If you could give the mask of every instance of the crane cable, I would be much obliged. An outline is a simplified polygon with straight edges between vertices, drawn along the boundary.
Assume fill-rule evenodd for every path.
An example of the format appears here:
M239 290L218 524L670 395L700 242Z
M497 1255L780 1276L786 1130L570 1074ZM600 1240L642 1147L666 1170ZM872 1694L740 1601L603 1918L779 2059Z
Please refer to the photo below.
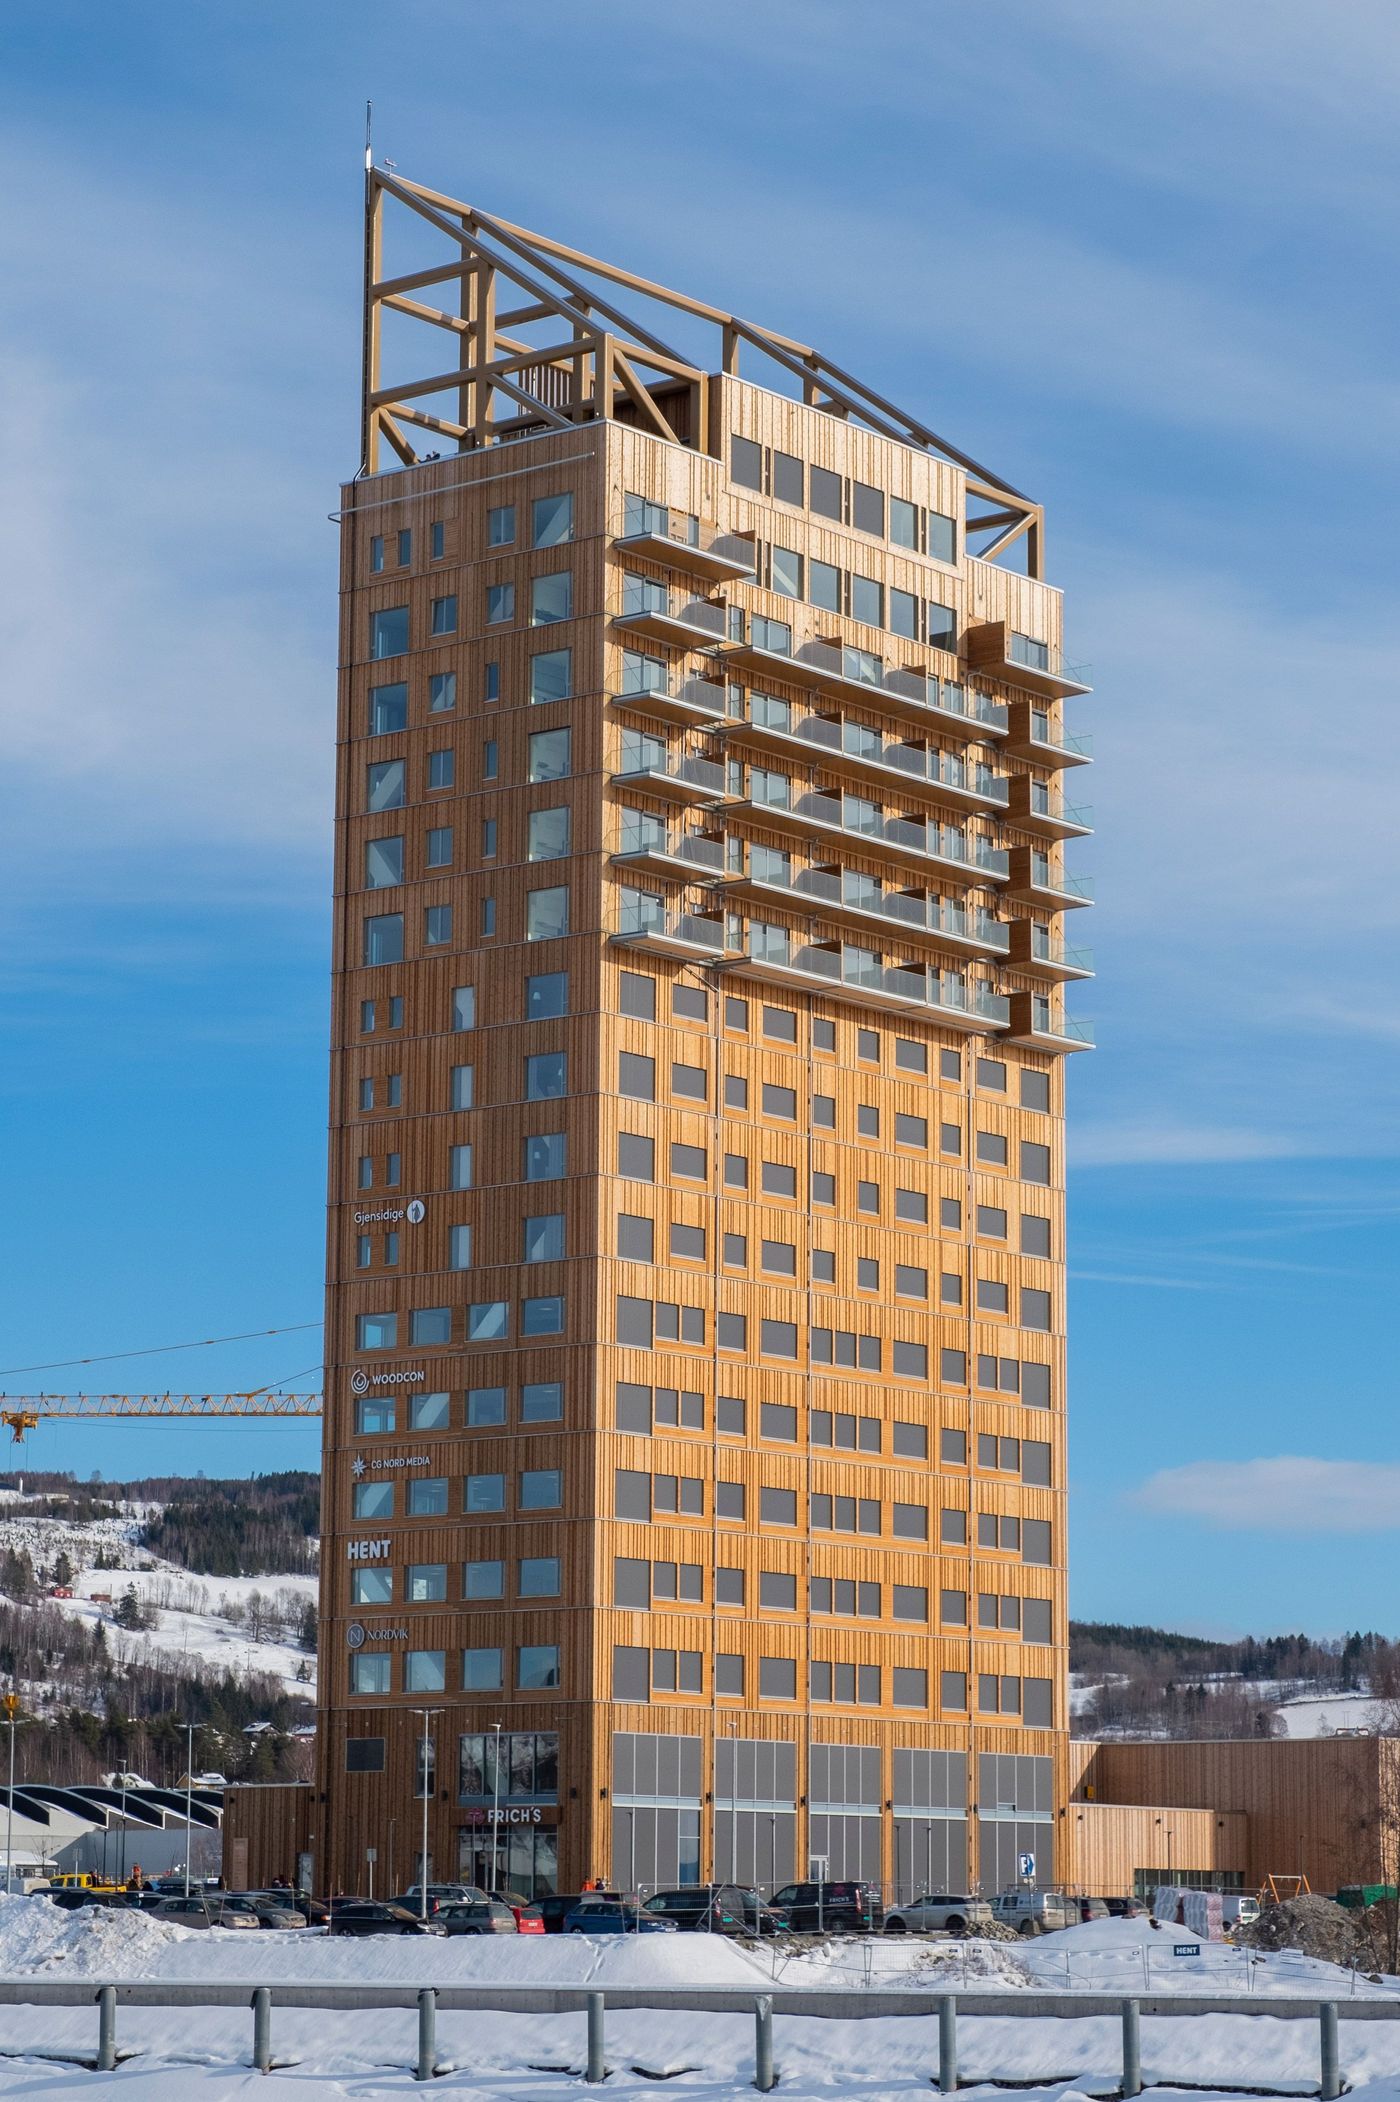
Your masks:
M202 1339L178 1345L160 1346L60 1361L0 1369L0 1377L51 1369L59 1369L215 1346L221 1344L320 1328L323 1323L316 1321L210 1339Z

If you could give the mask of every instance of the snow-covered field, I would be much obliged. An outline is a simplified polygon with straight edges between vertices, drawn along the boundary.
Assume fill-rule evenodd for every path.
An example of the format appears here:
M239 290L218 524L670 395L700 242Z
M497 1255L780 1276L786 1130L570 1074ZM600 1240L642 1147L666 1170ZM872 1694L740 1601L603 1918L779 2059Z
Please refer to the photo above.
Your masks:
M861 2021L854 2014L868 1986L925 1991L951 1983L981 1993L1064 1986L1067 1961L1077 1986L1140 1992L1144 1948L1155 1958L1164 1937L1145 1922L1094 1922L1029 1946L835 1942L794 1955L688 1935L591 1942L583 1938L332 1941L321 1935L189 1933L136 1914L61 1914L43 1899L0 1899L0 1977L62 1980L267 1982L274 1987L273 2050L282 2067L264 2078L250 2071L251 2021L247 2008L119 2008L118 2039L124 2062L109 2076L77 2069L96 2041L95 2009L19 2005L0 2008L0 2096L130 2097L130 2102L219 2102L256 2095L264 2102L368 2102L412 2092L417 2023L413 2008L331 2011L276 2006L276 1988L296 1983L514 1985L846 1990L853 2017L776 2016L774 2051L783 2101L927 2102L937 2065L937 2022L926 2012ZM1268 1994L1400 1994L1400 1980L1373 1986L1323 1964L1269 1957L1257 1969L1258 2014L1144 2019L1144 2074L1161 2095L1181 2083L1199 2095L1317 2092L1317 2026L1268 2015ZM963 2094L988 2099L1006 2082L1035 2102L1074 2102L1115 2091L1121 2063L1118 2019L1007 2016L964 2016L958 2025ZM462 2101L561 2102L581 2084L584 2015L471 2012L438 2014L438 2089ZM753 2024L750 2015L660 2008L610 2011L607 2018L608 2093L637 2102L664 2081L700 2102L752 2094ZM1342 2021L1342 2061L1350 2091L1364 2102L1400 2102L1400 2022ZM1198 1958L1166 1958L1179 1989L1214 1992L1239 1986L1207 1944Z

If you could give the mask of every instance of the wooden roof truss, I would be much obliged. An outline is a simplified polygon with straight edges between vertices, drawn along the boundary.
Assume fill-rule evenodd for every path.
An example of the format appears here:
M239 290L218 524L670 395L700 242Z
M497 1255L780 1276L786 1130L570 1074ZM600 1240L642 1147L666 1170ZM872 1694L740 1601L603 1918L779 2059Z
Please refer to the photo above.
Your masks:
M973 552L994 560L1023 549L1028 574L1042 574L1043 526L1041 507L811 347L403 178L389 169L368 165L366 186L362 473L379 473L387 449L406 467L429 455L433 438L459 450L475 449L545 427L567 429L584 422L618 416L669 441L715 453L722 434L710 431L710 372L738 375L743 351L777 369L806 404L949 460L966 471L969 503L964 525ZM441 260L391 276L384 275L385 207L399 205L445 244ZM706 328L718 332L717 360L700 364L614 303L614 288L676 314L689 337ZM446 353L425 353L426 370L414 378L384 380L386 318L402 319L446 339Z

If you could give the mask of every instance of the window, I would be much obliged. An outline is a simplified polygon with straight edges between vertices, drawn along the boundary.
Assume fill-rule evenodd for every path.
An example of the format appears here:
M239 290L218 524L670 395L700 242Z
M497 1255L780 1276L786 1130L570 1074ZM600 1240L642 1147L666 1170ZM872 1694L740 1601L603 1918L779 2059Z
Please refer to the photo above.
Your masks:
M1006 1284L995 1280L979 1279L976 1286L976 1304L979 1312L1002 1314L1008 1312L1008 1288Z
M384 536L376 535L371 537L370 544L370 569L373 574L381 573L384 568Z
M542 1182L562 1178L567 1172L567 1135L564 1131L527 1136L523 1142L523 1180L527 1182Z
M860 1104L857 1108L857 1134L861 1137L878 1139L880 1127L880 1112L876 1105Z
M483 1514L503 1511L505 1507L504 1475L497 1473L467 1475L464 1484L464 1511L468 1514Z
M569 648L534 654L531 658L530 699L532 704L544 704L569 698L571 694L571 670L572 654Z
M763 1031L765 1035L779 1041L795 1043L797 1038L797 1017L794 1011L765 1006L763 1010Z
M1051 1253L1050 1220L1038 1215L1021 1214L1021 1250L1023 1254L1039 1257L1049 1257Z
M724 1157L724 1183L727 1188L747 1189L749 1181L747 1160L741 1155L727 1153Z
M798 507L804 504L804 464L800 458L775 449L771 455L771 493L778 501Z
M483 671L483 699L488 706L500 700L500 670L499 661L490 660L485 663Z
M394 1490L392 1482L361 1482L354 1485L353 1516L358 1521L387 1519L393 1517L394 1505Z
M707 1172L706 1152L704 1148L673 1141L670 1150L670 1171L673 1176L687 1179L704 1180Z
M450 867L453 858L454 844L453 828L449 827L429 828L427 836L426 863L427 868L441 868Z
M491 1428L503 1425L506 1419L506 1396L504 1387L493 1386L469 1389L466 1400L466 1423L468 1428Z
M450 1398L446 1391L410 1396L409 1411L409 1428L413 1430L428 1430L447 1429L450 1425Z
M377 814L403 807L406 799L406 763L402 758L371 763L367 768L367 792L366 807L369 814Z
M360 1435L367 1435L393 1433L396 1427L396 1404L393 1398L368 1396L358 1398L356 1405L356 1432Z
M885 504L883 491L854 479L852 485L852 509L851 522L858 530L883 538L885 533Z
M797 1358L797 1329L795 1324L763 1318L760 1323L760 1353L765 1356L793 1360Z
M811 557L808 563L808 594L810 603L819 608L840 614L841 610L841 570L835 565Z
M517 1592L520 1597L558 1597L561 1590L561 1563L558 1557L532 1557L521 1559L518 1566Z
M567 726L530 734L528 741L528 762L527 779L532 783L568 778L571 770L571 731Z
M404 861L404 840L401 834L368 841L365 847L365 887L373 889L396 886L403 881Z
M957 647L957 628L955 608L932 600L927 603L927 642L930 647L955 652Z
M796 1663L793 1659L761 1657L759 1661L759 1695L760 1699L791 1700L796 1699Z
M761 1265L764 1271L774 1274L795 1277L796 1273L796 1249L794 1244L766 1239L761 1242Z
M780 1163L767 1161L762 1164L761 1185L763 1194L782 1197L796 1197L796 1172L794 1168Z
M433 598L430 603L430 632L434 637L455 633L458 625L457 596L453 594Z
M1008 1159L1007 1140L1002 1134L978 1130L975 1141L976 1159L980 1164L994 1166L1006 1166Z
M924 1193L896 1188L895 1196L895 1216L898 1221L926 1226L928 1218L928 1200Z
M762 492L763 487L763 456L761 446L736 434L731 437L731 479L740 486Z
M471 1342L494 1341L504 1340L509 1330L509 1307L507 1302L470 1303L467 1310L466 1341Z
M407 718L407 684L399 683L370 688L370 708L369 735L391 734L405 729Z
M567 1062L565 1052L559 1051L531 1055L524 1060L524 1095L526 1100L559 1099L567 1092Z
M771 588L775 594L800 599L803 594L803 560L800 554L775 545L771 550Z
M945 1508L940 1515L940 1543L946 1546L963 1546L967 1545L968 1515L964 1510Z
M656 1013L656 981L639 973L623 970L619 975L619 1012L646 1021L654 1021Z
M857 1211L877 1216L879 1212L879 1189L877 1184L871 1181L859 1180L856 1187L857 1197Z
M408 1516L444 1516L448 1509L448 1490L446 1477L420 1477L408 1481L407 1488L406 1510Z
M507 623L513 620L515 607L515 587L512 582L506 581L486 586L486 611L485 618L488 625Z
M451 1226L449 1230L449 1244L448 1267L455 1271L468 1270L472 1263L472 1228L470 1224L460 1223Z
M391 1690L391 1657L386 1653L362 1653L352 1656L350 1670L350 1689L353 1694L388 1694Z
M569 619L572 615L572 571L565 570L536 576L531 582L531 624L538 626Z
M895 1144L926 1151L928 1143L928 1124L925 1118L906 1113L896 1112L894 1122Z
M409 647L409 612L406 605L382 610L371 614L369 656L376 660L404 654Z
M483 782L494 782L498 777L498 742L494 739L483 740L481 770Z
M394 1312L373 1314L362 1314L357 1318L357 1350L391 1349L397 1346L397 1316Z
M618 1173L621 1178L650 1182L655 1181L655 1154L654 1141L644 1135L621 1133L618 1139Z
M655 1060L651 1056L623 1051L619 1055L618 1090L625 1097L651 1102L655 1101Z
M889 594L889 628L894 633L909 640L919 640L919 600L914 594L891 586Z
M455 1110L466 1110L474 1107L474 1065L462 1064L451 1068L450 1085L450 1105Z
M501 546L513 544L516 537L516 512L513 504L488 508L486 520L486 541L488 546Z
M1024 1181L1048 1187L1050 1180L1050 1149L1044 1145L1023 1141L1020 1148L1020 1173Z
M446 1564L428 1565L412 1565L407 1569L405 1584L405 1601L413 1603L445 1602L447 1594L447 1577Z
M441 790L450 788L454 785L455 771L454 754L451 749L441 749L428 753L428 776L427 785L429 790Z
M562 1472L556 1469L524 1470L519 1477L519 1509L526 1510L558 1508L562 1503Z
M537 549L567 544L573 537L573 496L570 491L535 499L532 505L532 546Z
M442 521L431 521L430 526L430 559L441 559L445 552L445 529Z
M967 1708L967 1676L964 1672L944 1670L940 1674L940 1708L945 1711L965 1712Z
M528 1264L545 1261L563 1260L565 1252L565 1228L563 1214L528 1216L523 1223L521 1261Z
M706 1228L673 1223L669 1235L669 1253L674 1258L703 1261L706 1254Z
M918 551L919 545L918 520L919 516L917 506L906 500L891 495L889 502L889 538L895 545Z
M724 1002L724 1026L735 1031L746 1032L748 1028L748 1000L732 995L726 995Z
M944 1155L957 1156L961 1154L962 1146L961 1128L957 1123L943 1122L940 1126L940 1150Z
M1049 1331L1051 1324L1051 1296L1049 1292L1022 1287L1020 1298L1020 1318L1022 1327L1042 1332Z
M527 975L525 982L525 1015L527 1020L562 1017L568 1010L568 973L563 971Z
M895 1666L892 1671L892 1704L897 1707L924 1709L928 1704L927 1672L923 1669Z
M1020 1101L1023 1108L1042 1113L1048 1113L1050 1108L1050 1081L1048 1073L1023 1067L1020 1074Z
M707 1076L705 1067L673 1060L671 1068L671 1094L704 1102L707 1098Z
M947 1306L961 1306L963 1299L962 1275L955 1271L944 1271L940 1277L940 1304Z
M790 1527L797 1525L797 1496L795 1491L763 1486L760 1491L760 1524Z
M526 899L526 940L531 941L561 938L569 933L569 891L566 885L528 891Z
M424 945L428 947L450 945L452 938L452 908L450 904L426 907L424 913Z
M465 1649L462 1654L462 1684L464 1692L500 1691L502 1687L502 1651L498 1648Z
M1004 1240L1007 1236L1008 1220L1006 1211L1002 1208L979 1204L976 1208L976 1231L980 1237Z
M795 1121L797 1112L797 1098L795 1089L764 1082L761 1097L763 1115L786 1121Z
M560 1381L527 1382L521 1388L520 1418L522 1422L555 1422L563 1419L563 1387Z
M358 1605L380 1605L392 1602L393 1592L392 1571L360 1568L352 1571L351 1602Z
M562 803L553 809L531 809L530 814L530 842L526 851L526 860L533 862L559 862L570 849L570 804Z
M468 1601L499 1599L503 1594L504 1565L498 1560L469 1561L464 1568L463 1597Z

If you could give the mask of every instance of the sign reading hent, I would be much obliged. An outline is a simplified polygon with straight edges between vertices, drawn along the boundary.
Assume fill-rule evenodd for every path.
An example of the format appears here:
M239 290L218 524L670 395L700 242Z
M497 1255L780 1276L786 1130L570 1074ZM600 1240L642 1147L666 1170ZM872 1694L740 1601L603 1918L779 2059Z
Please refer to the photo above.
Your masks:
M347 1542L347 1557L351 1562L364 1561L382 1561L390 1558L392 1542L389 1538L381 1539L352 1539Z

